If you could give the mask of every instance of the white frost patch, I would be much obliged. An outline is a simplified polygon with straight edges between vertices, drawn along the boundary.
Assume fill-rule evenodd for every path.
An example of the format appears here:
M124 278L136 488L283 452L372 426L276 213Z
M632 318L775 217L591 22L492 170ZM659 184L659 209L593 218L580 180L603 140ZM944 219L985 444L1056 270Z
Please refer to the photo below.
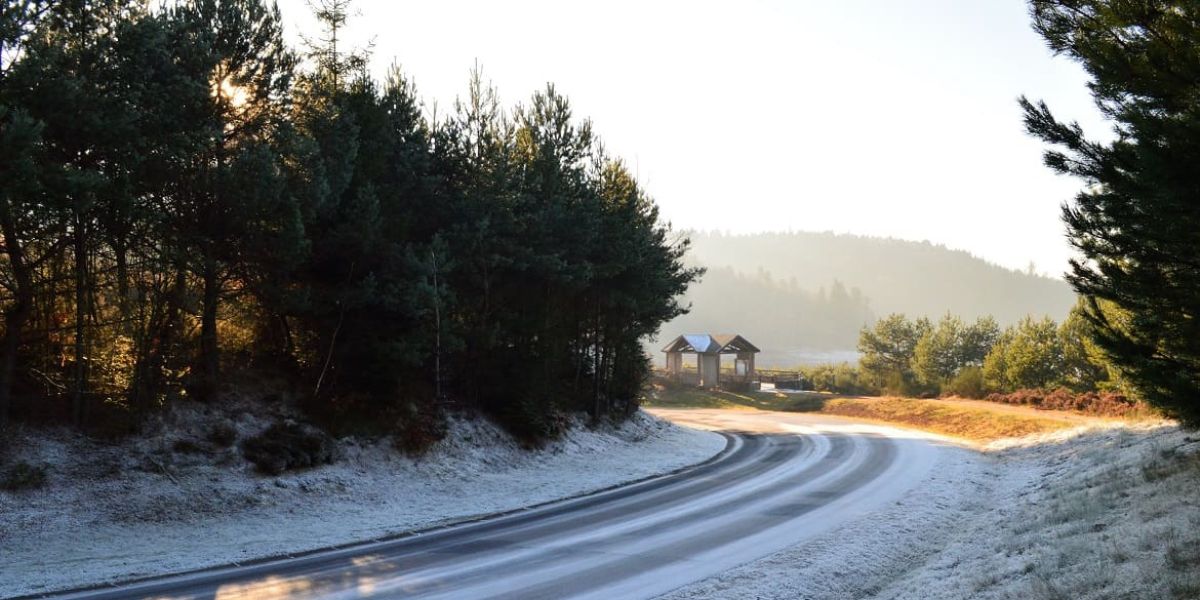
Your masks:
M1192 434L1161 423L1102 428L1044 439L1038 445L1018 444L998 456L1007 469L1029 471L1034 475L1026 484L999 486L988 498L988 510L980 513L942 553L884 591L879 598L930 599L972 598L989 599L1099 599L1115 598L1194 599L1200 597L1200 505L1194 498L1200 486L1200 441Z
M160 435L116 446L93 443L67 430L19 432L10 460L48 466L47 487L34 491L0 494L0 595L20 595L187 570L377 538L576 495L682 468L708 459L724 448L726 439L714 433L679 427L641 412L621 426L590 429L577 424L565 438L537 451L525 450L493 424L480 420L451 420L449 435L422 458L410 458L393 449L389 440L339 440L341 457L336 464L275 477L257 476L233 447L213 455L180 451L178 428L164 427ZM241 438L265 428L266 420L243 413L235 423ZM213 418L198 409L184 421Z
M664 598L799 598L807 600L842 598L876 598L896 600L981 598L987 600L1086 598L1200 598L1200 504L1194 497L1200 486L1200 437L1165 423L1119 424L1107 423L992 443L982 454L963 449L943 451L929 478L893 505L822 537L673 592Z
M806 543L680 589L663 597L675 600L685 599L800 598L807 600L852 598L868 596L908 569L913 562L936 551L945 538L945 531L953 528L963 516L950 510L977 497L988 485L991 474L984 460L968 449L947 446L935 453L936 462L925 480L898 500L881 509Z

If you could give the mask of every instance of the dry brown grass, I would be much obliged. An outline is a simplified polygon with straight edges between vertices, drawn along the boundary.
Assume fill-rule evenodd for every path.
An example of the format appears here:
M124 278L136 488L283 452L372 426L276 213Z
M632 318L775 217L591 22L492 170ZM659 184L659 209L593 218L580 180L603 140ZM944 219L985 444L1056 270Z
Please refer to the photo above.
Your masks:
M1080 416L1065 418L1067 414L1044 410L1018 411L1007 405L991 406L909 398L842 397L823 393L786 394L770 392L735 393L684 388L657 388L646 397L646 406L676 408L715 408L750 409L816 413L884 422L981 442L1063 429L1079 425Z
M941 434L983 442L1057 430L1073 426L1072 422L1056 419L1008 413L981 407L967 407L941 403L937 401L906 398L836 398L825 402L819 413L880 421L908 426Z

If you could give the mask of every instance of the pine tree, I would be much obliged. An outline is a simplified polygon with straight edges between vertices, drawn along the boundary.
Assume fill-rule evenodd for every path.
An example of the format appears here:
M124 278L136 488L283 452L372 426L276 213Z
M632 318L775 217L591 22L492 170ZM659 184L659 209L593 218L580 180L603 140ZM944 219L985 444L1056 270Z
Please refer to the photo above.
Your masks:
M1088 301L1084 315L1094 327L1096 341L1112 361L1127 374L1147 400L1171 414L1192 423L1200 423L1200 303L1200 169L1196 169L1200 149L1200 6L1191 1L1033 0L1034 27L1047 41L1052 50L1078 61L1092 78L1089 87L1098 105L1115 124L1116 139L1109 144L1089 140L1077 124L1058 121L1046 105L1022 99L1027 130L1057 148L1046 153L1046 164L1056 171L1085 179L1089 187L1062 209L1070 241L1085 257L1072 263L1069 281ZM1114 323L1099 306L1101 302L1112 302L1129 319Z
M1063 383L1075 391L1093 391L1110 387L1118 375L1110 372L1111 368L1107 363L1102 352L1093 340L1092 327L1085 315L1087 302L1081 298L1060 326L1058 334L1063 351Z
M909 387L915 380L912 364L917 345L933 327L926 317L913 321L900 314L892 314L861 330L857 349L862 355L860 363L864 371L872 375L881 387L886 386L895 392L904 393L909 391Z
M201 280L201 325L194 391L202 398L211 398L218 380L220 357L217 323L221 304L245 252L244 244L260 233L253 228L262 216L274 213L282 190L281 176L269 149L275 131L286 112L295 57L282 41L282 21L278 8L261 0L191 0L174 9L183 35L177 44L197 90L205 93L192 95L194 118L189 123L199 141L188 178L189 187L178 199L176 232L188 251L187 268Z
M11 70L24 50L24 46L44 15L48 2L7 2L0 10L0 234L4 237L3 252L8 264L11 282L7 287L13 298L4 308L4 334L0 342L0 431L7 425L22 333L33 310L33 285L28 244L39 235L42 223L27 202L37 196L37 157L43 126L18 105L12 93Z
M1064 382L1064 354L1056 323L1047 316L1039 320L1027 316L1002 334L984 361L983 369L985 379L991 388L1004 391L1012 391L1025 388L1046 389L1056 387Z

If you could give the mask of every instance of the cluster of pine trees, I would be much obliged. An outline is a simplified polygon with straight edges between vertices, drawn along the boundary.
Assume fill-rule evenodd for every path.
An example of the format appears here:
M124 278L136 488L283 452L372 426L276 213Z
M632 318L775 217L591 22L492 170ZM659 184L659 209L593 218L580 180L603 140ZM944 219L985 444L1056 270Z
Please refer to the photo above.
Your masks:
M574 117L568 100L551 85L512 111L476 70L466 96L445 115L426 116L413 84L396 68L381 82L369 75L366 54L338 46L349 0L322 0L313 5L325 34L301 51L284 44L279 8L265 0L177 0L150 9L142 0L22 0L5 3L0 18L0 281L3 290L3 336L0 342L0 421L55 406L79 424L98 403L118 404L137 414L153 411L181 394L208 401L216 396L232 363L288 372L314 413L330 418L361 416L402 427L440 412L447 401L477 406L530 437L551 434L561 410L588 410L597 417L631 410L649 368L639 341L683 311L676 299L699 274L682 263L686 242L660 223L656 207L621 162L607 155L588 122Z
M862 354L858 374L843 376L844 383L875 391L911 395L947 393L978 398L988 393L1009 392L1025 389L1047 390L1062 387L1077 392L1124 390L1129 385L1093 340L1094 332L1085 315L1086 302L1081 301L1060 325L1048 317L1040 319L1027 317L1002 331L992 317L981 317L971 324L949 313L935 323L925 318L911 319L895 313L862 330L858 348Z

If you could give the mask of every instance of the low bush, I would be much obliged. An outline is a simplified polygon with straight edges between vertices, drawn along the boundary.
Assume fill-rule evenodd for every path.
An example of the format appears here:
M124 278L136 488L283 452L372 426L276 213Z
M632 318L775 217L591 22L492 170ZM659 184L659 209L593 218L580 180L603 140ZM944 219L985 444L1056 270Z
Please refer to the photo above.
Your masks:
M209 450L194 440L188 439L179 439L172 444L172 450L177 453L186 454L206 454Z
M0 480L0 489L10 492L15 492L40 488L44 486L46 478L46 471L44 467L31 465L25 462L18 462L7 469Z
M851 395L879 395L880 387L873 382L873 377L856 366L848 363L842 363L835 365L829 364L800 368L801 375L809 385L801 388L824 392Z
M1029 406L1052 410L1069 410L1104 416L1124 417L1143 412L1144 405L1122 394L1113 392L1092 392L1075 393L1065 388L1058 388L1051 391L1036 389L1021 389L1008 394L994 393L987 396L986 400L1000 403Z
M429 402L424 406L413 403L406 405L398 422L393 438L393 443L396 448L410 455L420 454L437 442L444 438L447 432L447 426L444 414L436 406Z
M528 447L540 447L546 442L560 437L571 427L567 415L558 410L542 410L539 403L526 399L518 399L506 410L495 416L496 421L510 433Z
M974 366L968 366L960 370L943 388L943 393L964 398L979 399L983 398L987 395L987 391L982 369Z
M237 440L237 429L228 423L217 423L211 427L207 435L207 439L213 446L223 449L232 446Z
M335 447L333 439L328 435L315 428L294 423L275 423L261 433L247 439L242 443L242 452L246 459L253 463L259 472L272 475L277 475L289 470L308 468L333 463L335 456Z

